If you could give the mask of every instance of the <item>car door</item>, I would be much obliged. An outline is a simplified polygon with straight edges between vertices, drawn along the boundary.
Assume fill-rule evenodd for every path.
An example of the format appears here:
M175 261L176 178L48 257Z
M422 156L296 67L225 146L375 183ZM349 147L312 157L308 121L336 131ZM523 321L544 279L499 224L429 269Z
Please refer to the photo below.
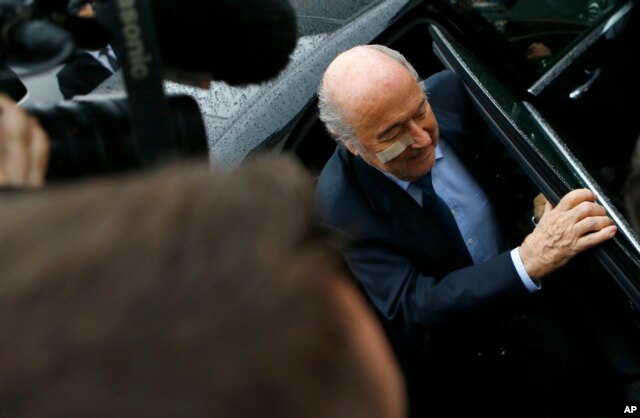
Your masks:
M617 371L632 378L640 372L638 349L640 294L640 240L627 219L620 197L622 184L629 167L629 150L640 132L636 104L625 106L622 101L627 94L637 102L638 83L633 76L636 68L629 58L631 42L637 40L638 12L635 2L611 1L554 2L550 1L513 1L491 2L444 1L432 17L430 30L434 51L444 65L461 76L477 108L496 136L509 151L535 184L554 205L569 190L585 187L593 190L618 227L618 233L614 239L577 258L560 294L576 325L584 326L606 354ZM534 60L527 58L527 50L532 43L546 43L552 53Z

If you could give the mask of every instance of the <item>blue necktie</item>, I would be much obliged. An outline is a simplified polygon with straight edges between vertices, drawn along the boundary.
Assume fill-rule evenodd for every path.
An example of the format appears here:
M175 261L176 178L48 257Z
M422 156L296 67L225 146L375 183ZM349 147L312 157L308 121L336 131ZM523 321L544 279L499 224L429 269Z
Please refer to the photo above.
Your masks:
M464 253L468 253L461 234L453 215L445 202L436 192L432 183L432 175L429 171L425 176L413 182L422 190L422 197L423 209L440 225L441 225L457 248Z

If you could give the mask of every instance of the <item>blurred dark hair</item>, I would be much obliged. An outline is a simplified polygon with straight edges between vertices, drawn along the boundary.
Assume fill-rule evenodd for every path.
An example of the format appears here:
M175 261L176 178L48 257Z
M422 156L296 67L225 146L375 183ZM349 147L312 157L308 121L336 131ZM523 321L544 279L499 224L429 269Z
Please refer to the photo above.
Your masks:
M95 0L70 0L67 4L67 13L71 15L76 15L86 4L92 5L94 4Z
M56 185L39 193L4 200L0 212L0 415L14 417L248 417L311 418L335 416L336 410L351 418L371 416L369 397L363 395L362 369L352 347L343 314L331 294L330 278L342 273L336 243L317 227L312 196L312 182L302 167L287 158L257 159L230 173L210 168L208 164L179 163L130 178L99 179L63 188Z

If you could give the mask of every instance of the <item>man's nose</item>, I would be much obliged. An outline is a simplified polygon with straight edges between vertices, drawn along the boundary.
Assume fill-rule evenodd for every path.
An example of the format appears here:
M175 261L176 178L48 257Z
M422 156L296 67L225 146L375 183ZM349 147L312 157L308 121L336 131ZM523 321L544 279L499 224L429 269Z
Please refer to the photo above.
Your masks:
M422 148L431 145L433 141L429 133L418 124L414 121L410 121L410 134L414 142L412 145L413 148Z

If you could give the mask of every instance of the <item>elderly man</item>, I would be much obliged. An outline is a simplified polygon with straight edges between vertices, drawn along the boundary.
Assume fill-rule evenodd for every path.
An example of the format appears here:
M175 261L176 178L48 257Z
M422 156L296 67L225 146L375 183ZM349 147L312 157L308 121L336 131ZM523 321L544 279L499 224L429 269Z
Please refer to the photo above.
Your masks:
M408 382L414 417L422 414L425 398L436 411L446 412L455 406L465 406L476 412L484 406L489 412L512 414L514 404L546 415L557 398L568 396L571 350L558 325L539 302L542 279L580 253L613 237L617 230L591 191L585 189L570 191L553 209L549 203L536 228L517 247L510 244L517 238L505 221L513 211L501 189L505 174L498 171L501 162L495 154L485 152L490 146L468 130L467 121L471 119L463 86L454 75L446 70L427 79L425 94L416 71L399 52L377 45L359 46L340 54L327 68L318 91L320 117L339 145L323 170L317 185L316 197L325 223L352 236L354 243L345 253L347 262L389 330ZM442 369L441 381L430 379L438 368ZM448 391L447 379L457 387Z

